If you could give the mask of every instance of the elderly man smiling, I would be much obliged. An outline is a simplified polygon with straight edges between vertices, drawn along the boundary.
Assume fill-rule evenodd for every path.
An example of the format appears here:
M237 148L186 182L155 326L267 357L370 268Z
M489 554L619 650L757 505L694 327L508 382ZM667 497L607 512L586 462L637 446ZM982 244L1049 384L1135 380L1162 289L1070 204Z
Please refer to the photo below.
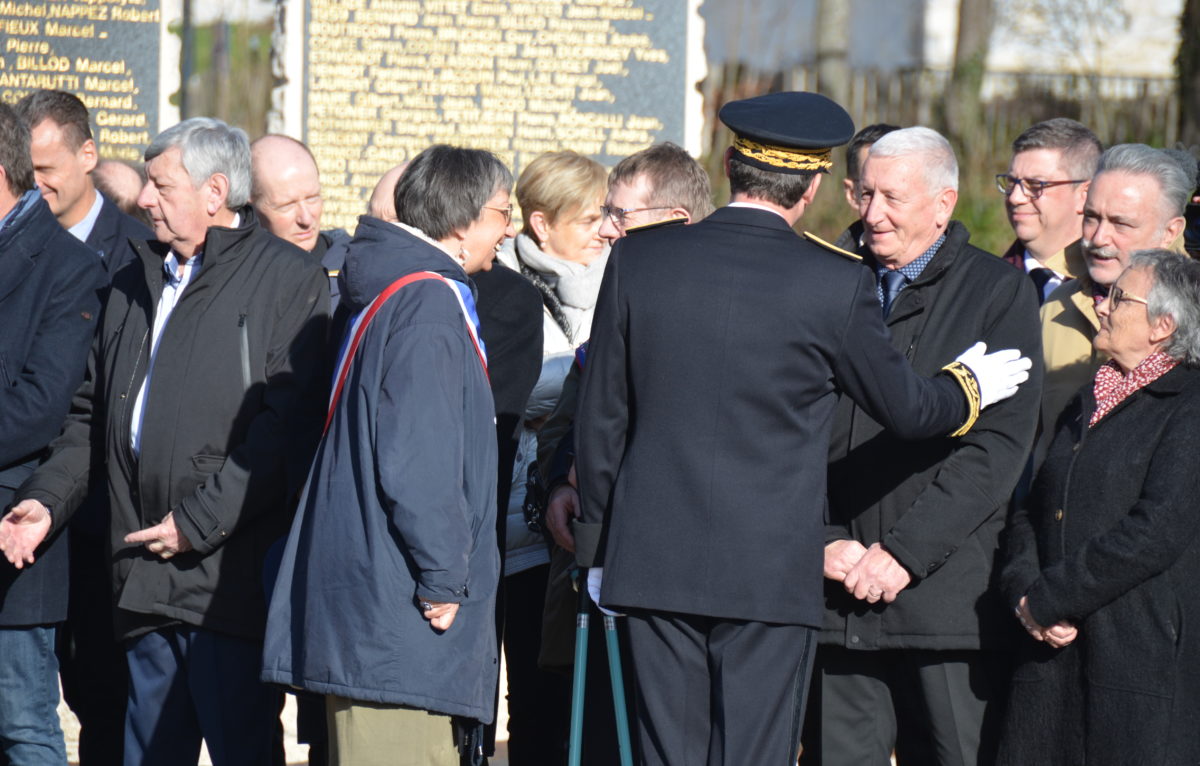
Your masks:
M844 397L836 411L830 457L824 630L817 656L813 712L805 739L805 763L852 766L887 763L894 749L898 764L957 766L985 762L996 736L989 713L1006 691L1004 647L1008 637L1007 608L989 588L1006 503L1024 464L1035 429L1041 369L1035 365L1030 382L1013 397L986 410L965 436L909 443L873 417L868 410ZM864 241L858 252L876 280L878 297L893 347L906 356L918 374L932 375L978 338L993 348L1016 347L1029 357L1039 357L1036 294L1031 281L1001 260L971 245L966 227L951 218L957 201L958 167L949 142L933 130L919 127L889 132L871 146L858 187Z

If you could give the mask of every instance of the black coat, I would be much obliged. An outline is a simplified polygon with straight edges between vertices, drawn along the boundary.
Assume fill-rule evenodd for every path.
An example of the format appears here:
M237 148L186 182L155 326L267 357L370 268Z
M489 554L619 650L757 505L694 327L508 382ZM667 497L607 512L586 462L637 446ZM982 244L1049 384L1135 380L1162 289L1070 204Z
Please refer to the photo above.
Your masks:
M603 602L615 606L818 627L823 616L820 589L829 430L839 387L892 427L914 438L951 432L966 418L961 389L948 377L921 379L888 343L871 277L858 263L800 239L779 215L763 210L730 207L694 225L636 232L618 242L611 253L594 320L579 405L577 467L585 524L576 528L577 553L583 565L604 562ZM593 533L605 522L605 540Z
M1092 428L1085 427L1095 407L1090 384L1066 409L1026 507L1014 513L1007 535L1001 585L1010 608L1025 594L1033 617L1043 626L1066 620L1078 626L1078 639L1058 652L1028 637L1022 640L1023 660L1015 673L1002 746L1004 764L1046 763L1127 766L1177 766L1200 763L1200 588L1200 513L1196 513L1200 490L1200 369L1179 366L1122 402Z
M100 257L109 279L123 267L134 260L137 256L132 242L152 240L154 236L150 229L141 222L120 210L116 204L101 194L102 204L98 217L86 241L87 246L94 250Z
M94 253L61 228L45 202L39 198L27 212L0 233L0 354L0 514L6 513L13 501L14 490L32 473L47 444L59 433L73 394L83 377L88 351L100 311L99 293L106 280ZM67 539L61 534L41 548L33 565L19 571L0 557L0 626L49 624L65 619L67 606Z
M132 408L145 377L154 317L164 279L165 244L136 242L138 257L115 274L89 361L89 374L72 402L72 411L48 458L17 493L53 506L55 530L68 520L86 491L89 470L106 471L112 512L110 533L118 632L126 637L174 620L250 639L260 636L266 619L261 567L268 546L286 531L291 503L307 471L321 424L328 390L326 355L328 296L325 273L306 253L262 230L249 206L245 207L238 228L209 228L202 267L180 298L162 335L146 400L139 461L129 445ZM166 561L123 539L126 534L158 523L172 510L178 527L196 549Z
M826 539L854 539L866 546L879 542L913 575L913 581L892 604L868 604L849 595L841 583L826 580L826 616L822 642L858 649L970 649L1010 645L1014 638L1011 615L992 587L994 566L1007 503L1029 453L1037 424L1042 374L1037 295L1029 279L998 258L968 244L968 232L960 223L951 221L945 241L917 279L900 292L886 321L894 348L904 353L918 373L931 376L980 339L992 350L1016 348L1035 362L1029 379L1014 396L985 410L971 432L960 438L937 438L906 444L847 398L840 401L834 425L829 474L830 523ZM874 263L868 249L862 249L867 263Z

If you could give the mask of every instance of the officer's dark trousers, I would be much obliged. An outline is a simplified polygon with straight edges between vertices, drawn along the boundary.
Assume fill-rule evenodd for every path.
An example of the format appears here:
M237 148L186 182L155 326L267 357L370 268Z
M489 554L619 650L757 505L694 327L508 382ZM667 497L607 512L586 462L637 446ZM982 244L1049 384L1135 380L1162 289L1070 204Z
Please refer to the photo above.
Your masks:
M261 683L262 644L197 628L184 626L153 631L130 641L126 647L130 681L125 733L125 765L130 766L184 766L197 763L202 737L216 766L260 766L284 760L275 750L274 728L278 721L279 691Z
M986 766L994 761L1010 665L1008 655L999 652L907 649L856 651L834 646L821 646L817 654L809 719L805 727L802 766L889 766L894 749L898 766Z
M798 755L800 730L817 633L809 627L718 619L699 616L633 611L628 618L632 665L637 689L637 728L643 762L649 766L671 764L679 766L793 766Z

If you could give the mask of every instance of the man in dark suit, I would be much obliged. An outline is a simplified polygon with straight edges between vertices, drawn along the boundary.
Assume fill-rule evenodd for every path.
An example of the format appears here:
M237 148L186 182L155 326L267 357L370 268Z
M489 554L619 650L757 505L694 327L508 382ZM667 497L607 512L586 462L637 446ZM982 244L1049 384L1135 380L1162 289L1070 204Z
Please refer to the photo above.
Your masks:
M129 238L148 240L154 237L145 225L121 211L113 201L107 199L96 190L91 174L98 164L98 152L92 135L87 107L76 96L62 91L38 90L27 95L16 104L16 111L31 130L31 150L38 187L61 226L97 252L110 276L133 258L134 251L128 242Z
M121 764L127 675L123 647L114 639L109 581L111 565L107 552L109 510L105 490L98 482L69 528L70 547L69 614L57 637L64 697L81 722L80 755L82 766ZM97 254L109 279L135 256L129 239L144 240L154 239L150 230L96 190L91 175L97 164L97 149L90 130L88 108L74 95L59 91L39 90L26 95L15 108L31 132L31 152L37 185L61 226Z
M777 93L725 105L720 117L738 136L726 159L733 202L697 224L648 231L616 242L598 304L581 391L577 467L584 518L574 529L578 560L598 588L601 605L628 613L641 752L646 764L793 764L815 637L822 620L821 585L825 476L830 424L839 389L908 438L964 433L985 404L1016 389L1007 366L975 347L959 361L931 380L917 376L887 341L871 276L855 260L801 239L791 229L814 199L832 147L848 141L854 128L845 110L816 93Z
M0 517L7 513L15 489L31 474L67 415L73 392L83 379L89 345L96 327L104 275L93 254L62 230L36 189L29 151L29 130L10 107L0 103L0 327L5 328L0 335ZM67 539L59 534L40 550L35 565L20 568L0 557L0 762L35 766L66 763L66 754L57 716L58 682L54 650L56 625L67 616ZM10 525L0 520L0 550L9 546Z

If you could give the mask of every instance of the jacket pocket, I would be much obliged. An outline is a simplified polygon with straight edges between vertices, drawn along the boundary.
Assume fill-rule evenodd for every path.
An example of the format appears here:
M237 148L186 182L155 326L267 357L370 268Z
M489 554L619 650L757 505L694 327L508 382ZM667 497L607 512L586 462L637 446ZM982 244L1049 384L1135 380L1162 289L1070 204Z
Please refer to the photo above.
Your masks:
M195 471L205 475L215 473L222 468L226 458L224 456L200 454L195 455L191 458Z
M244 391L249 390L251 383L251 374L249 344L249 331L247 314L241 313L238 320L240 360L242 378Z

